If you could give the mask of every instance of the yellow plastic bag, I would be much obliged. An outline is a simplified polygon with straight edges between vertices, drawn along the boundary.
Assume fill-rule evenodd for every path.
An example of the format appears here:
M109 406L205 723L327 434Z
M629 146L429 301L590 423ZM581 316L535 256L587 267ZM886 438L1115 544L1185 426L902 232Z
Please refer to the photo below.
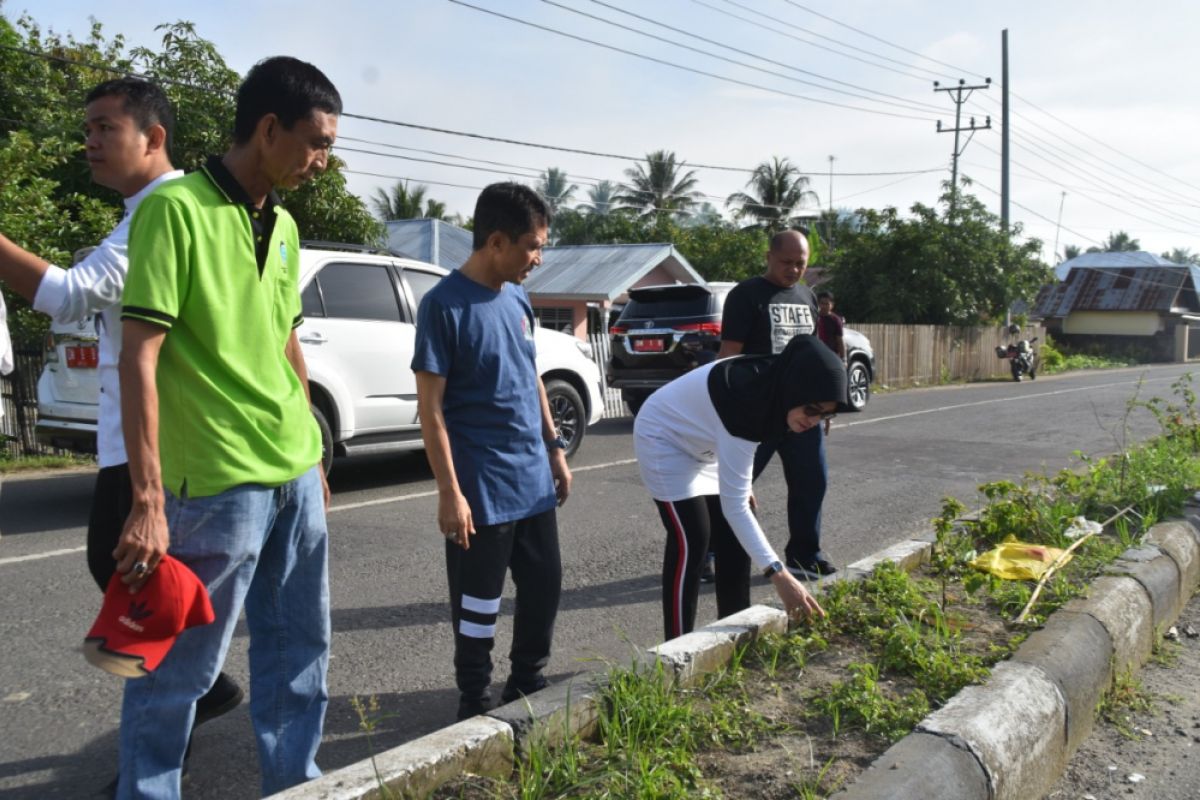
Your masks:
M997 547L978 556L970 563L975 568L1008 580L1038 580L1055 561L1065 552L1061 549L1021 542L1010 536ZM1071 560L1068 556L1064 564Z

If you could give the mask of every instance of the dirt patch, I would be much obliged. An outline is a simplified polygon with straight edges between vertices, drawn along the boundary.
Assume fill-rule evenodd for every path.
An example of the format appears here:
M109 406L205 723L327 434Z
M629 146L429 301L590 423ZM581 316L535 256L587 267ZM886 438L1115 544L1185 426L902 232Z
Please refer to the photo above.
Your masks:
M1135 677L1142 693L1149 701L1149 708L1117 713L1117 724L1100 721L1069 763L1065 773L1046 797L1055 800L1068 800L1128 798L1147 800L1194 800L1200 796L1200 669L1200 638L1189 635L1186 631L1200 632L1200 600L1194 596L1175 626L1180 638L1165 642L1160 657L1152 660Z

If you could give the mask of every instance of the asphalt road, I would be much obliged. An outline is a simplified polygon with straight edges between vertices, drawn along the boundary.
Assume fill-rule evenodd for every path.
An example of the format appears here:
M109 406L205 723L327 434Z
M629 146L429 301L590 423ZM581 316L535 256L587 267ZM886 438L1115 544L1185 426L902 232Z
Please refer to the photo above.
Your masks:
M1188 368L1172 365L1038 378L1037 382L1001 382L905 391L875 396L865 414L838 417L828 443L831 483L825 506L824 549L842 565L927 528L946 494L976 506L978 483L1074 464L1073 451L1102 455L1158 429L1144 409L1126 415L1126 402L1135 395L1169 397L1171 383ZM437 497L422 453L338 462L332 477L334 496L330 517L333 648L329 678L331 699L319 762L328 770L367 756L369 746L349 702L353 696L375 696L386 715L374 735L374 750L393 746L450 723L456 707L441 538L434 524ZM87 665L77 649L98 607L99 595L86 569L82 549L93 473L80 472L5 480L0 491L0 798L88 797L111 778L115 766L121 680ZM564 562L564 589L550 674L555 678L626 661L634 651L660 640L659 573L664 534L632 460L630 418L594 425L573 462L575 489L559 516ZM257 797L257 765L249 717L244 706L199 730L184 793L192 799ZM785 539L784 486L776 461L756 486L765 527L778 549ZM247 638L243 624L232 646L225 670L245 682ZM497 683L506 678L511 586L497 638ZM702 624L716 616L711 589L704 590L698 619ZM769 584L755 583L755 598L773 599Z

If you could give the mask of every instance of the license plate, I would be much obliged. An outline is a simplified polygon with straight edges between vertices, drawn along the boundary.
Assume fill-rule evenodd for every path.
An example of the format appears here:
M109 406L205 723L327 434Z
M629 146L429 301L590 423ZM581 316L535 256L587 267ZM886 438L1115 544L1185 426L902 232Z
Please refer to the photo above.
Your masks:
M660 338L642 338L632 340L633 348L634 352L644 353L647 352L664 352L664 341Z
M65 347L66 355L66 360L68 368L94 368L98 367L98 348L93 345L79 345Z

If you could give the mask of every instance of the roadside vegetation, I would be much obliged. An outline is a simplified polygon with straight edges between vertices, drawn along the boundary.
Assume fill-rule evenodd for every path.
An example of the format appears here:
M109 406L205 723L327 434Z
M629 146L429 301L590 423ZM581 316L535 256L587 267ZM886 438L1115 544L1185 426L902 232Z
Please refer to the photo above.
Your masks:
M1074 351L1065 348L1061 349L1048 335L1040 347L1041 370L1045 375L1076 370L1126 367L1148 362L1146 355L1135 351L1115 353L1097 350L1091 351L1084 350Z
M1102 459L1078 454L1079 468L980 485L984 508L967 518L963 503L948 497L933 524L936 537L930 563L910 574L888 562L860 581L835 581L821 598L829 616L781 635L768 635L741 649L726 668L691 687L672 686L660 667L612 668L595 737L552 748L535 743L506 781L467 775L435 793L438 798L654 797L658 798L775 797L824 798L847 784L886 749L966 685L980 682L1056 609L1085 592L1091 581L1156 523L1179 512L1200 482L1200 423L1190 374L1173 384L1174 399L1129 400L1128 412L1147 409L1161 425L1160 436ZM1000 579L970 565L977 555L1010 539L1038 546L1075 550L1036 594L1032 582ZM1118 720L1145 701L1132 677L1115 680L1101 712ZM1103 532L1078 541L1066 532L1079 516L1108 523Z
M93 457L72 455L39 456L14 456L7 454L0 450L0 475L48 470L95 466L95 461Z

